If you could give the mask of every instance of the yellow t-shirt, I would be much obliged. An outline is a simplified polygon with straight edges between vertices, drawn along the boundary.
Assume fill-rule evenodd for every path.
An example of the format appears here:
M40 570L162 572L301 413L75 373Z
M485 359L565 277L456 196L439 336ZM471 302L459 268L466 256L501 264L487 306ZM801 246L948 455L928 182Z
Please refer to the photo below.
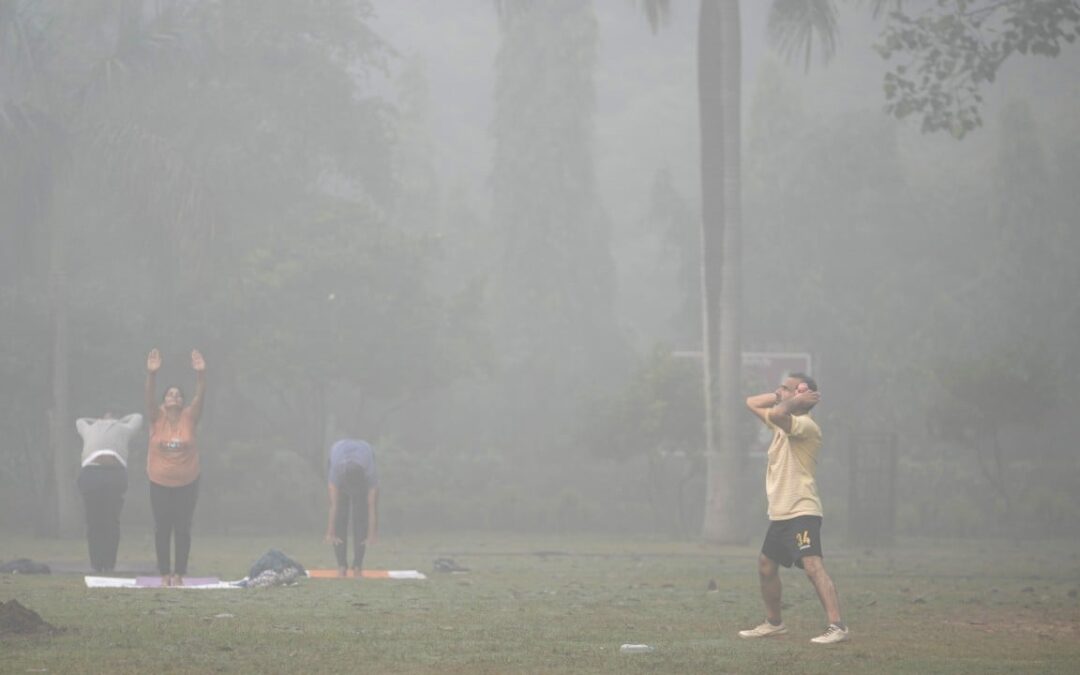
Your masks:
M770 421L766 422L775 432L767 454L766 489L768 501L768 516L770 520L785 520L804 515L822 516L822 508L814 477L818 454L822 445L822 436L820 428L808 414L792 416L792 428L789 434Z

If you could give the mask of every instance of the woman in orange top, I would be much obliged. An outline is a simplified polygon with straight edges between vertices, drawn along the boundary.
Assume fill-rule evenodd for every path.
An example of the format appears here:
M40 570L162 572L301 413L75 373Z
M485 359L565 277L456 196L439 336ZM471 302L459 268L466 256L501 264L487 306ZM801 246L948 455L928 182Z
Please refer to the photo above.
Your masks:
M184 394L178 386L167 387L161 405L156 402L155 377L163 361L157 348L148 353L145 400L150 429L147 470L150 481L150 496L155 525L155 547L162 586L183 586L191 544L191 527L198 491L199 471L199 455L195 437L195 430L201 414L205 390L205 361L198 350L192 350L191 362L196 374L196 390L189 406L184 407ZM175 534L175 566L170 565L170 548Z

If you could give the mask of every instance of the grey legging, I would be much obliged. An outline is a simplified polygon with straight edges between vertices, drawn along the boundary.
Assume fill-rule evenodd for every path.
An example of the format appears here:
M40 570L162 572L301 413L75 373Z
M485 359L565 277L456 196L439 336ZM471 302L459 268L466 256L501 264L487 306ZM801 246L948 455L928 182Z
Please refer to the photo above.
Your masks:
M351 515L354 558L353 568L361 569L366 549L365 543L368 535L368 503L367 499L368 489L366 480L359 480L354 484L340 489L338 507L335 517L335 531L342 542L333 546L339 569L347 567L347 555L348 523Z
M115 567L120 536L120 527L119 518L124 502L124 495L128 486L127 471L125 467L119 464L91 464L82 468L77 479L77 485L83 497L85 506L87 539L91 566L95 572L112 572Z

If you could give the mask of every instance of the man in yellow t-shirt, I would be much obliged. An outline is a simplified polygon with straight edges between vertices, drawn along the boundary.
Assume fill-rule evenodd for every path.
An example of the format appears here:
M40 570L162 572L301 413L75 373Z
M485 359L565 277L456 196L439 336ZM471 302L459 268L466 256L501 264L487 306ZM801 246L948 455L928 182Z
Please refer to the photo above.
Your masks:
M741 638L759 638L783 635L788 632L781 619L781 584L778 566L790 567L794 564L805 570L825 610L829 625L823 634L810 640L816 644L831 644L849 640L848 630L841 618L839 602L835 586L823 566L820 533L823 513L814 475L822 440L821 429L809 414L820 398L816 382L804 373L792 373L776 391L749 397L746 401L748 408L775 433L767 454L766 489L770 524L759 558L759 572L761 591L766 610L766 623L739 633Z

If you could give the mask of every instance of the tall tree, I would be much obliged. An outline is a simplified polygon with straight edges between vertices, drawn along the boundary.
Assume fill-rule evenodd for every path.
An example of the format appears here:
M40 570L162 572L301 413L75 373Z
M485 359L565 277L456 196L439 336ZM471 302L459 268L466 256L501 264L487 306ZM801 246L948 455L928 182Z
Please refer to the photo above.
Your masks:
M505 239L496 297L501 352L508 395L507 430L516 445L550 448L575 410L575 401L611 369L622 350L613 315L614 267L609 248L607 222L596 195L593 157L595 94L594 75L598 36L597 22L591 3L578 0L509 0L497 3L501 40L496 66L496 107L492 130L496 146L491 181L493 192L493 221Z
M741 412L741 171L741 26L738 0L701 0L698 28L698 92L701 132L702 219L701 228L702 274L703 367L705 385L707 481L705 513L702 536L710 540L731 541L739 539L739 514L735 506L741 457L737 420ZM815 34L828 55L835 40L834 8L829 0L775 0L770 23L783 44L790 46L791 53L805 53L808 59ZM646 0L644 6L654 29L670 9L668 0Z
M391 179L383 114L377 101L357 95L356 73L382 65L386 47L366 28L371 4L363 0L337 0L296 12L294 2L235 2L145 3L138 0L44 3L18 0L0 4L0 147L13 150L0 154L0 194L15 197L0 206L0 242L13 244L19 263L0 277L20 291L49 280L53 307L51 436L52 502L59 504L59 522L67 531L77 515L69 499L74 437L69 417L68 352L102 354L103 347L70 337L94 311L132 329L116 331L111 347L138 354L149 341L189 346L196 337L212 357L229 319L215 322L213 296L236 262L267 235L315 218L330 193L357 202L388 203Z
M692 344L701 338L702 332L701 326L700 239L699 217L696 210L675 186L670 172L665 168L657 172L653 181L647 222L652 226L661 228L665 250L673 253L677 261L676 276L681 296L681 304L676 308L670 308L668 316L672 323L676 342L682 344Z
M66 251L66 226L57 204L61 183L69 164L71 135L66 125L64 104L71 91L63 86L63 69L71 64L63 59L57 33L47 28L56 17L28 2L7 2L0 10L0 31L5 59L0 67L0 146L11 151L5 158L2 173L8 198L5 223L0 228L16 256L34 260L34 245L43 241L45 279L26 263L13 263L15 288L24 288L27 282L47 283L51 323L51 398L47 416L50 461L44 463L52 468L45 485L39 530L48 534L75 531L77 514L68 487L74 477L66 461L68 435L68 349L69 335Z
M739 2L730 0L703 1L700 8L698 42L698 90L701 133L703 334L706 411L707 473L707 486L703 536L710 540L730 542L739 538L738 514L735 505L741 455L738 445L738 426L741 361L741 148L741 34Z

